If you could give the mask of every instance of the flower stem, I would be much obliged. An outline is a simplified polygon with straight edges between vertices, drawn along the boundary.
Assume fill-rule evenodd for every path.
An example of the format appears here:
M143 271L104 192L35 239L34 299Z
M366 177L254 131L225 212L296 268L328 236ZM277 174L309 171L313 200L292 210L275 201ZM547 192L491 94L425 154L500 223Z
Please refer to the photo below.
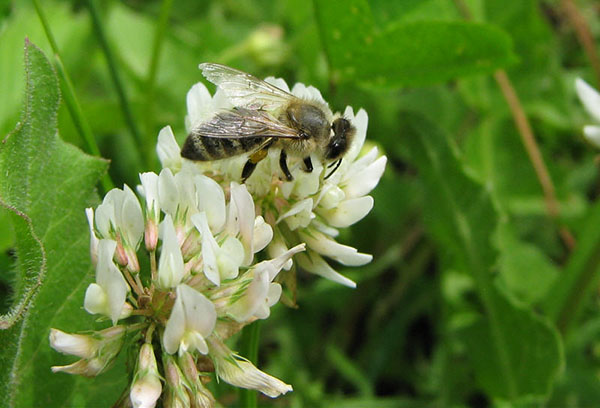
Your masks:
M588 23L582 14L578 9L576 3L572 0L563 0L561 4L575 32L577 37L585 52L595 73L597 84L600 85L600 57L597 52L595 42Z
M127 125L132 135L134 144L139 148L138 155L142 155L142 161L149 156L139 152L147 150L149 144L144 141L133 117L132 111L125 91L115 57L109 44L104 30L104 26L95 0L88 0L88 7L92 19L93 27L106 59L108 65L111 78L118 96L119 102Z
M260 329L261 321L257 320L245 328L242 333L241 344L242 355L254 364L257 365L258 355L258 351L260 336ZM257 391L245 389L240 389L239 393L240 399L240 405L249 408L257 408Z
M101 157L100 152L90 126L82 111L81 107L75 94L75 90L68 74L62 62L59 49L42 8L41 7L38 0L34 0L33 3L48 40L55 55L54 65L61 80L63 97L72 120L75 127L87 145L88 152L95 156ZM101 180L102 186L106 193L115 186L107 172Z

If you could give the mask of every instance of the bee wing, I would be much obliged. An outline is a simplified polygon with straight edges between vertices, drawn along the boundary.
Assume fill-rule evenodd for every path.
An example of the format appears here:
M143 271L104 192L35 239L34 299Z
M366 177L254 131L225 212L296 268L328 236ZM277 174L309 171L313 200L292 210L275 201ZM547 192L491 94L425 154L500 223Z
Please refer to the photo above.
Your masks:
M298 130L289 127L275 119L265 111L261 111L243 108L236 108L229 111L221 112L216 115L209 121L201 124L191 131L191 135L195 135L207 137L239 139L248 137L301 138Z
M294 95L249 74L223 65L212 63L204 63L199 66L204 76L211 82L223 90L232 102L234 106L241 106L253 109L262 109L271 110L297 99Z

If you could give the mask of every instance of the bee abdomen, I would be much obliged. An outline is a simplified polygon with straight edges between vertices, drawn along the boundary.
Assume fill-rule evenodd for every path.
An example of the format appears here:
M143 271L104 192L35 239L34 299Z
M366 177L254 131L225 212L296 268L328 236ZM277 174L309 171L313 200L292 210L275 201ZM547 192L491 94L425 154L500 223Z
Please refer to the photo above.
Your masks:
M261 137L228 138L224 137L208 137L192 133L187 138L181 151L181 156L190 160L205 161L217 160L227 158L252 151L260 145L265 139Z

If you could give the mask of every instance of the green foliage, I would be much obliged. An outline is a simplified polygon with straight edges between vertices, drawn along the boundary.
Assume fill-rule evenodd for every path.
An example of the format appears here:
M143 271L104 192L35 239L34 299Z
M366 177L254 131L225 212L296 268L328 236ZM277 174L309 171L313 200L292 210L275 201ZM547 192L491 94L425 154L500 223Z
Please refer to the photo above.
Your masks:
M385 87L434 83L474 73L490 72L514 60L509 37L501 31L492 26L477 23L429 21L401 22L382 27L375 21L368 3L363 0L351 1L315 1L315 7L320 27L323 44L329 60L332 77L340 80L361 82L370 85Z
M57 113L59 105L58 80L48 61L40 50L26 41L25 54L26 90L22 116L17 128L5 138L0 150L0 170L3 176L0 182L0 202L11 214L10 218L15 234L14 246L16 257L13 301L9 312L1 318L0 340L4 346L0 352L0 359L3 368L0 381L3 406L43 406L68 404L71 392L94 393L94 389L103 388L101 383L81 382L71 377L53 375L49 368L59 362L47 342L50 327L69 325L85 328L86 315L81 309L83 292L93 276L88 255L89 238L83 209L97 200L94 186L108 166L105 161L85 155L76 148L61 141L57 133Z
M433 237L446 252L444 266L468 273L475 283L475 289L481 305L481 315L464 330L465 340L477 379L488 394L496 398L513 400L530 396L543 397L547 395L561 365L561 347L557 331L546 321L536 316L529 310L514 305L493 284L491 272L496 262L497 254L491 240L497 225L497 216L488 192L484 188L473 181L462 171L460 163L453 154L447 138L441 131L424 120L405 113L402 130L407 137L410 153L426 186L424 217Z
M342 230L339 241L375 255L371 264L358 268L335 267L359 284L354 291L298 271L298 310L277 306L261 327L258 366L294 386L294 392L273 401L258 397L257 406L331 407L514 406L594 406L600 398L600 310L598 301L600 225L597 154L582 140L581 127L592 122L576 98L573 82L579 75L595 86L593 69L559 3L537 0L379 0L263 2L258 0L174 2L162 35L155 38L164 1L97 1L99 14L133 121L142 134L133 139L85 1L41 1L77 100L106 161L81 153L90 151L58 93L65 88L37 14L29 1L12 1L0 7L0 216L0 343L0 406L110 406L129 384L124 354L110 371L92 380L51 373L50 367L74 361L50 349L47 340L50 326L73 332L90 329L94 319L81 308L85 289L93 278L84 208L98 204L95 188L107 168L115 185L137 185L139 172L159 169L153 148L159 129L170 124L180 144L185 137L186 93L201 77L197 64L208 61L224 63L262 77L272 75L317 86L334 111L363 107L369 114L368 143L376 145L389 157L387 170L373 194L374 211L352 228ZM549 218L544 194L507 104L492 74L505 68L529 120L553 182L560 207L559 220ZM596 45L600 42L597 8L592 0L575 1L590 28ZM224 406L235 406L239 397L230 385L212 383L208 385ZM572 251L560 240L559 225L570 230L578 242ZM472 19L462 18L461 5L469 9ZM27 36L24 73L22 67L23 41ZM153 53L160 55L152 74Z

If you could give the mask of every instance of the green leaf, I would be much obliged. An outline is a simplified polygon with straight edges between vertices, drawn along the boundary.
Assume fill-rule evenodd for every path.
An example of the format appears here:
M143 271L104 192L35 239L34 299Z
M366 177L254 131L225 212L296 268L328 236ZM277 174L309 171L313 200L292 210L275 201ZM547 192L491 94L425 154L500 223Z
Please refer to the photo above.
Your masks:
M435 83L471 74L482 73L489 73L514 61L510 39L504 32L490 25L466 22L427 21L402 22L381 28L374 19L369 5L366 0L337 1L315 0L315 8L322 39L334 79L362 81L373 86L398 86Z
M510 293L515 295L519 300L528 304L532 304L541 300L559 275L559 270L542 251L535 246L519 239L516 235L511 225L507 223L502 223L498 231L498 245L500 253L499 266L500 270L499 281Z
M61 141L57 132L57 113L60 101L57 78L48 60L38 48L26 41L25 52L26 91L22 118L15 131L6 137L0 147L0 203L12 212L11 220L15 231L16 269L15 296L9 313L1 317L0 342L3 346L0 352L0 393L2 406L68 406L72 394L85 395L84 400L106 381L116 382L114 378L78 381L73 376L51 373L50 366L71 363L74 358L60 355L49 347L48 340L49 328L55 327L68 331L91 329L92 318L82 310L83 295L86 287L93 277L88 247L89 239L84 209L97 201L95 186L108 165L104 160L85 155L76 148ZM124 388L112 386L96 403L105 406Z
M491 238L495 232L498 218L488 192L466 175L445 134L421 117L406 112L403 116L402 132L408 145L411 157L417 166L425 187L425 220L432 236L439 246L447 251L446 258L452 268L468 272L474 280L477 293L482 305L481 316L465 333L478 381L489 395L496 398L509 399L547 395L562 362L562 349L556 330L530 310L513 305L493 283L492 270L498 256L491 242Z

